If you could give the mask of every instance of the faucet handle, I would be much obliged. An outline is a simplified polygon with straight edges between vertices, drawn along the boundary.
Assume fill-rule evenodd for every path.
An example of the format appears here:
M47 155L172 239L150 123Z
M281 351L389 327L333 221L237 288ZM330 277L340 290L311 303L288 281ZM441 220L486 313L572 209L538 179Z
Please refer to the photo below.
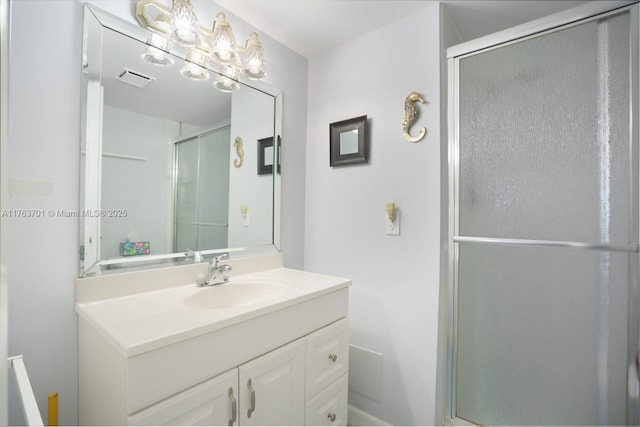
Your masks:
M216 256L213 257L210 262L210 267L215 269L216 267L217 269L221 260L229 259L229 254L227 253L226 253Z

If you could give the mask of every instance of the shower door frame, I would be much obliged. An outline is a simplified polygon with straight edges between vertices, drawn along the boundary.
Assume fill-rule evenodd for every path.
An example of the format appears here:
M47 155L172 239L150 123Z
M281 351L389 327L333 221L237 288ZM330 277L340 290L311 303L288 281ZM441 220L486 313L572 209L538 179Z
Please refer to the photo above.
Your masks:
M557 246L597 250L620 251L630 253L630 274L628 312L627 365L627 423L637 425L640 421L639 387L638 376L640 317L639 308L640 302L639 287L640 265L638 254L638 244L640 237L638 226L639 207L638 180L639 161L638 156L639 95L638 72L639 67L640 7L637 1L594 2L516 27L452 47L447 49L448 83L448 171L447 182L443 184L443 189L448 195L448 211L443 213L443 219L446 223L447 235L443 236L447 269L441 276L441 289L446 292L447 307L441 307L445 312L442 318L446 319L447 327L441 329L441 333L446 334L447 355L446 359L444 388L439 386L439 392L444 394L444 423L448 425L476 425L456 417L456 378L458 298L457 291L458 285L459 242L478 242L513 245ZM631 51L630 55L631 65L631 119L630 123L631 151L630 156L632 181L636 183L632 189L632 217L635 221L631 229L631 240L635 240L635 244L628 246L553 241L464 237L459 235L459 73L459 61L466 57L532 38L551 33L617 13L630 10Z

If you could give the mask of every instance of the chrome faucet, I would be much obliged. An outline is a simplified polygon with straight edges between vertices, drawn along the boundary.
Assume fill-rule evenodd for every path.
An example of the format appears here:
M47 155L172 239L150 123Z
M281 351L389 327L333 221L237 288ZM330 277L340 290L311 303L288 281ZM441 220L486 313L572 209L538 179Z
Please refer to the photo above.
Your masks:
M208 274L205 278L200 279L196 282L196 286L200 287L204 287L217 285L227 283L229 279L225 272L229 271L233 268L227 264L220 264L221 260L229 258L228 254L224 254L224 255L213 257L209 263Z
M192 262L193 263L199 263L203 261L203 257L200 251L194 250L187 248L187 252L185 252L185 261L188 263Z

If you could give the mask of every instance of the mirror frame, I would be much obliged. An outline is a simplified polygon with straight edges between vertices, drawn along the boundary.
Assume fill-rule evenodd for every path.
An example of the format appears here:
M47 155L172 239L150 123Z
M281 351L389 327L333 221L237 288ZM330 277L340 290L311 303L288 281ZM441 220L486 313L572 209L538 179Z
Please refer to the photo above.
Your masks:
M330 167L349 165L368 162L369 144L367 120L367 115L357 117L337 122L330 123ZM341 142L340 137L342 133L357 131L358 135L357 144L357 151L354 153L341 154Z
M88 83L93 72L88 65L87 52L88 45L96 43L88 37L88 32L109 29L146 44L148 30L145 29L92 5L85 3L83 20L82 103L87 103ZM114 272L136 271L164 267L171 265L182 265L189 261L189 255L181 252L175 253L108 259L99 259L91 265L85 265L82 255L79 260L79 278ZM96 139L101 140L100 129L95 134L91 134L91 121L95 126L96 115L101 113L102 108L92 112L86 106L82 105L80 148L86 157L85 168L80 171L81 183L81 190L88 194L87 189L93 188L92 201L84 200L84 206L80 206L81 212L99 212L94 206L100 206L101 190L101 177L87 177L86 171L90 156L95 157L101 148L98 142L98 148L90 146ZM281 184L279 175L274 175L273 181L272 222L272 240L270 244L236 248L224 248L198 251L204 256L225 253L235 258L240 258L280 252L280 242ZM282 132L282 91L261 81L253 80L241 76L236 80L241 84L274 97L274 137L280 140ZM100 241L100 215L85 215L79 220L80 236L86 236L79 243L82 247L81 252L85 250L85 242ZM173 56L186 60L187 50L179 46L175 46L167 51ZM274 160L281 157L279 152L274 152ZM209 72L217 74L211 67L206 67ZM102 49L100 42L100 57Z

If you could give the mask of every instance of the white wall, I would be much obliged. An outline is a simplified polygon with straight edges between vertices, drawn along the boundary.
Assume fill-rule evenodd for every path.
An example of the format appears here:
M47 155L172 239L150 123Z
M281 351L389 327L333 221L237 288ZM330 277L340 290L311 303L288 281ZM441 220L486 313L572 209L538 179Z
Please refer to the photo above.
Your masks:
M101 223L101 258L119 258L119 244L126 241L130 232L137 232L141 241L150 241L151 254L163 254L171 252L171 229L167 225L171 220L171 207L172 164L173 148L172 139L180 134L180 123L107 106L103 110L103 151L107 153L144 157L144 161L105 156L102 159L102 209L108 210L127 209L126 217L106 216Z
M12 2L11 43L9 94L9 177L40 182L41 194L11 196L8 208L78 209L80 86L80 66L82 10L78 2L64 1L51 2L22 0ZM8 221L7 248L9 291L9 354L23 354L39 405L44 409L49 392L60 392L60 424L73 424L77 422L77 359L76 316L74 312L74 279L77 275L78 249L78 226L76 218L12 218ZM9 423L19 422L16 402L11 399Z
M15 196L9 200L9 208L77 209L79 194L79 139L82 26L82 4L80 0L19 0L12 3L12 38L9 91L10 126L8 154L11 159L9 176L40 183L43 195ZM77 425L77 322L74 310L74 282L78 269L78 224L75 218L46 218L8 220L7 261L9 269L9 353L24 355L38 403L44 412L49 392L56 391L60 393L60 425ZM282 238L286 264L294 268L302 268L304 209L304 173L307 67L306 59L261 34L261 40L268 56L268 83L284 90L284 118L283 163L291 165L283 170L283 220L287 223ZM97 0L91 2L134 23L133 0ZM212 2L198 1L197 6L211 23L219 8ZM231 15L227 15L240 38L248 34L249 28ZM19 407L13 399L10 405L10 424L22 422Z
M382 354L382 383L379 391L374 387L349 394L349 403L374 416L396 425L434 424L437 341L440 235L440 84L439 5L435 2L424 11L375 31L310 60L309 65L309 96L307 142L305 270L338 275L352 279L350 310L350 342L368 351L350 354L354 363L376 363ZM370 160L368 164L329 168L329 123L368 114L370 122ZM422 114L416 126L427 126L427 136L420 143L410 143L403 139L401 121L404 115L404 99L411 91L419 91L429 103L420 107ZM385 236L385 207L386 202L395 202L401 213L401 236ZM354 387L367 381L355 372L349 377Z
M4 217L0 217L0 362L0 412L0 425L6 425L8 421L8 370L5 365L8 355L8 286L6 274L6 263L7 253L6 238L7 222ZM5 209L7 205L7 171L8 161L7 157L8 113L8 100L7 96L2 96L0 103L0 209ZM0 93L4 94L8 91L9 27L9 0L0 0Z

